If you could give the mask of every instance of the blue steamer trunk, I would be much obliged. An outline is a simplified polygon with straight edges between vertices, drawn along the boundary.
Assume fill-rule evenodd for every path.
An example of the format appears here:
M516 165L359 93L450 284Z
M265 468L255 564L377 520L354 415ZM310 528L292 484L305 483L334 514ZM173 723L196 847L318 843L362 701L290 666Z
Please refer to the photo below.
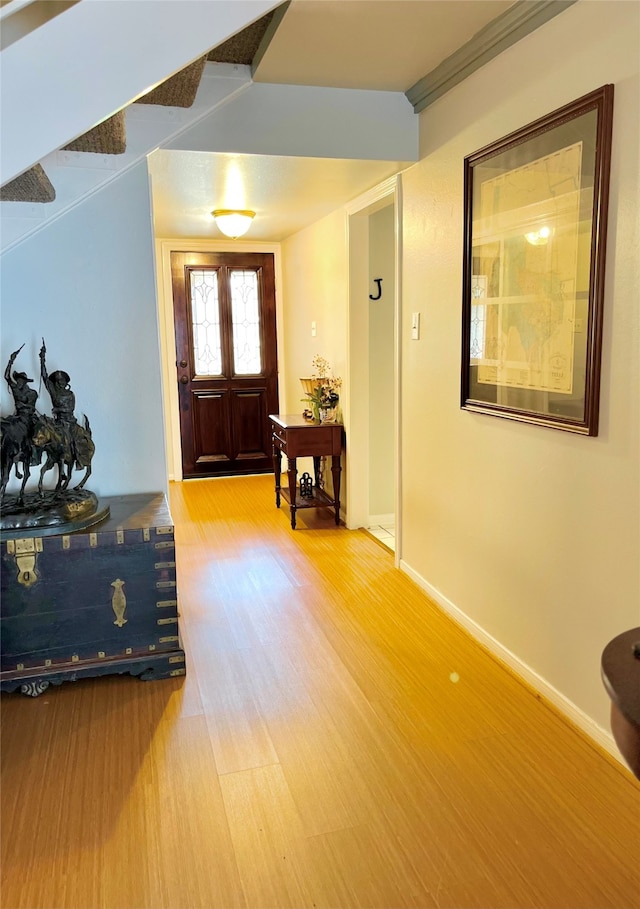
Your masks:
M104 498L101 502L110 506L110 516L98 525L67 535L51 535L9 539L2 542L0 621L0 690L39 694L50 683L115 673L129 673L146 680L185 675L185 658L179 635L174 530L165 495L157 493Z

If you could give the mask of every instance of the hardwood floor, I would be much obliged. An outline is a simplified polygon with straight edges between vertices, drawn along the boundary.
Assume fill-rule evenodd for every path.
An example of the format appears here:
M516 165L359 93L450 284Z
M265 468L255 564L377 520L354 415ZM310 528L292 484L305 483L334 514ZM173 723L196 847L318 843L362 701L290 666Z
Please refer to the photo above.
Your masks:
M218 909L277 907L423 907L427 909L557 909L637 909L640 905L640 784L609 756L601 752L458 628L393 564L393 556L365 533L335 527L331 512L298 512L298 530L290 530L287 508L275 509L271 476L173 483L170 503L176 527L181 632L187 656L187 678L145 683L126 676L68 683L33 700L16 694L2 695L2 906L6 909Z

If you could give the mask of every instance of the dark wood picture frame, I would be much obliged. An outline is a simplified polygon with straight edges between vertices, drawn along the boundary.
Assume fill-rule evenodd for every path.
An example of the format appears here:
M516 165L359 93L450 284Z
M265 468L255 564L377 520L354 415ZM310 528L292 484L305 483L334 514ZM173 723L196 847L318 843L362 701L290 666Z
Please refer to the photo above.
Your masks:
M606 85L464 158L464 233L461 404L462 409L593 436L598 432L602 322L614 85Z

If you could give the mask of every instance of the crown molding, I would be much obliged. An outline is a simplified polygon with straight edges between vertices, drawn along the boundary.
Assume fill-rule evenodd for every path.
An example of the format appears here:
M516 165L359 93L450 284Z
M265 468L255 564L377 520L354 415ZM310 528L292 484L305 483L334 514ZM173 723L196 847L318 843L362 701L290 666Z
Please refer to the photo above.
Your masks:
M483 28L470 40L409 89L405 95L414 108L415 113L419 113L452 88L492 59L574 4L578 0L519 0Z

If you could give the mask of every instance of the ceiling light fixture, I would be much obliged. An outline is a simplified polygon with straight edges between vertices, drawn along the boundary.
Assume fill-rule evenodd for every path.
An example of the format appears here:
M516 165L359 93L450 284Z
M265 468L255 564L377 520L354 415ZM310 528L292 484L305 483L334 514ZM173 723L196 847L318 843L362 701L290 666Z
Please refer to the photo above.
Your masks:
M213 217L219 230L228 237L235 239L245 234L248 230L255 215L255 211L245 210L217 209L212 212Z

